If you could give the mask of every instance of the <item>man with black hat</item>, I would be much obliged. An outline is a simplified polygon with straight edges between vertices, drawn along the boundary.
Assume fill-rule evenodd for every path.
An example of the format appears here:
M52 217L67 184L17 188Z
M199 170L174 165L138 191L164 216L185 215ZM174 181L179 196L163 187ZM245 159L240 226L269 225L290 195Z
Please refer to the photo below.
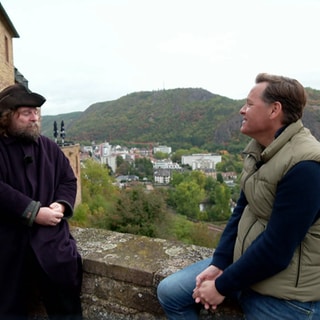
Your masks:
M45 97L32 92L22 85L16 84L6 88L0 92L0 260L0 319L27 319L29 310L28 299L36 283L50 319L82 319L80 296L82 277L82 261L77 249L75 241L69 231L69 226L66 219L72 216L76 193L76 178L67 159L56 143L40 134L40 119L39 108L45 103Z

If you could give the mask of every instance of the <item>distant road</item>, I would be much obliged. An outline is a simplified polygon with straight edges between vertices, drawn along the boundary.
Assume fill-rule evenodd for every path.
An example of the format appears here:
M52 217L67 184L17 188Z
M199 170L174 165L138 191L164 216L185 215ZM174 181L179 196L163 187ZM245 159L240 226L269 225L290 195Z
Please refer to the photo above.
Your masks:
M208 229L214 231L218 232L222 232L224 229L224 227L219 226L211 224L208 224Z

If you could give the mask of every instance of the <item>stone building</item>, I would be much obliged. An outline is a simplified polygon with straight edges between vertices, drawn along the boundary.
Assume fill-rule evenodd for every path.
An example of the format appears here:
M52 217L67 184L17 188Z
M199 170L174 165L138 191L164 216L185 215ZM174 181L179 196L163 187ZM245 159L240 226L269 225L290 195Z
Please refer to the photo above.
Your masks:
M19 35L3 7L0 2L0 90L8 86L15 83L15 71L13 59L13 38L19 38Z

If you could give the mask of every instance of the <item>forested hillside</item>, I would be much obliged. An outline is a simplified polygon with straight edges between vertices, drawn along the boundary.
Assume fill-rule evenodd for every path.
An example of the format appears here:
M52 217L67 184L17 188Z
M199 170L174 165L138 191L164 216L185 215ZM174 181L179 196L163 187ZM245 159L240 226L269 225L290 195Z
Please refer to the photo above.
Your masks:
M188 148L195 146L211 151L226 149L232 152L239 152L249 139L239 133L241 118L238 112L245 100L235 100L212 93L203 89L178 89L131 93L116 100L97 103L90 106L83 112L43 117L43 134L52 137L53 127L53 122L57 121L59 127L61 120L64 120L67 135L65 139L80 143L102 142L107 141L113 144L135 144L139 142L156 143L170 145L174 150L178 148ZM309 96L308 104L303 121L320 140L320 91L309 88L306 88Z

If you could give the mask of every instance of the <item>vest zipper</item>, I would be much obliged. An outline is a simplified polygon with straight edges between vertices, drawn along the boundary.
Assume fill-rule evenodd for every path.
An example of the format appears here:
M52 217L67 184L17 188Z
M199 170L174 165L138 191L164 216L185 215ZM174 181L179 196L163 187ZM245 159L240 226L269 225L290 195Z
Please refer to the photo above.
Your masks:
M258 169L255 165L254 167L252 167L250 171L247 171L247 175L243 182L243 188L245 185L247 180L254 174L258 171L260 167ZM255 161L257 164L257 160L256 157L252 154L248 153L244 154L248 157L249 156L251 156Z
M301 260L301 256L302 248L301 243L299 246L299 250L298 265L297 275L295 287L298 287L300 275Z
M241 253L242 256L244 252L244 245L247 237L252 228L257 221L257 218L248 229L246 233L242 242Z

